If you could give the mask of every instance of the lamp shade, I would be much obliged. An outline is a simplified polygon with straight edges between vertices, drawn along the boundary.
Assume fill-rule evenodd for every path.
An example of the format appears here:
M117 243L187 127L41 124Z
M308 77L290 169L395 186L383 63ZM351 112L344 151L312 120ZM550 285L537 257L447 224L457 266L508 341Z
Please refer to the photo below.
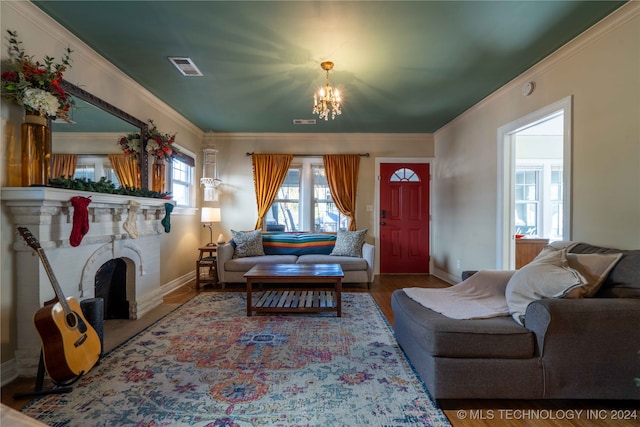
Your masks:
M221 222L221 212L220 208L203 207L201 210L201 222L206 223L217 222Z

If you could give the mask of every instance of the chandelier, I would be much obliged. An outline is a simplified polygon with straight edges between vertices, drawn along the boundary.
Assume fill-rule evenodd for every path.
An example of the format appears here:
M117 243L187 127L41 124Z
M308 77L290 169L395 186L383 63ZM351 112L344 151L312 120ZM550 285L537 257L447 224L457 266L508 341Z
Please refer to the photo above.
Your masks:
M341 114L341 98L338 90L331 87L329 80L329 72L334 66L333 62L327 61L320 64L321 68L326 71L326 85L319 89L318 93L314 93L314 97L313 114L318 114L320 119L327 121L330 114L332 119L335 119L335 116Z

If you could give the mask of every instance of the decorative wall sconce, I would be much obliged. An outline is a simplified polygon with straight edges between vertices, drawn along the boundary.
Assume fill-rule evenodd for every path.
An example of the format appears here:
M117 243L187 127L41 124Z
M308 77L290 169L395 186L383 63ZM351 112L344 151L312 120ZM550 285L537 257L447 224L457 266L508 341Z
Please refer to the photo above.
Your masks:
M200 181L202 186L204 186L204 201L219 201L219 188L222 182L217 176L217 158L216 158L218 150L211 148L204 148L203 169L202 177Z

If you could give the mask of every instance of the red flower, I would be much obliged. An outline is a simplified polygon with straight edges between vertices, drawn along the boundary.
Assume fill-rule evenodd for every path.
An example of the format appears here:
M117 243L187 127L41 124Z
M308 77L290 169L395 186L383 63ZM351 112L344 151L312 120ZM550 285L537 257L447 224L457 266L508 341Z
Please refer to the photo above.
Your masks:
M8 66L11 71L2 73L2 97L10 102L22 105L25 91L32 88L38 89L49 93L56 97L59 108L55 111L39 106L41 114L45 112L51 117L69 121L68 113L74 101L61 87L63 80L63 73L70 64L71 49L66 49L61 62L55 63L53 58L47 56L42 64L23 51L17 38L17 33L13 31L8 31L10 38L10 59L3 62L3 68Z
M0 78L5 81L12 82L18 82L18 73L14 71L9 71L2 73Z

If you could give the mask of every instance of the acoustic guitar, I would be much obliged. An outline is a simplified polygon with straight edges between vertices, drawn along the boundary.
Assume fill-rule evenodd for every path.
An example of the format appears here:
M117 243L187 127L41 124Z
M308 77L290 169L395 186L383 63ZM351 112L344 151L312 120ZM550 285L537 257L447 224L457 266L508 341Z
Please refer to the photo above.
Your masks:
M91 369L98 361L101 351L101 343L98 334L86 320L82 313L79 303L74 297L65 298L46 256L38 241L26 227L18 227L18 232L28 245L38 253L57 297L38 310L34 316L34 323L41 340L45 366L50 378L57 384L72 382Z

